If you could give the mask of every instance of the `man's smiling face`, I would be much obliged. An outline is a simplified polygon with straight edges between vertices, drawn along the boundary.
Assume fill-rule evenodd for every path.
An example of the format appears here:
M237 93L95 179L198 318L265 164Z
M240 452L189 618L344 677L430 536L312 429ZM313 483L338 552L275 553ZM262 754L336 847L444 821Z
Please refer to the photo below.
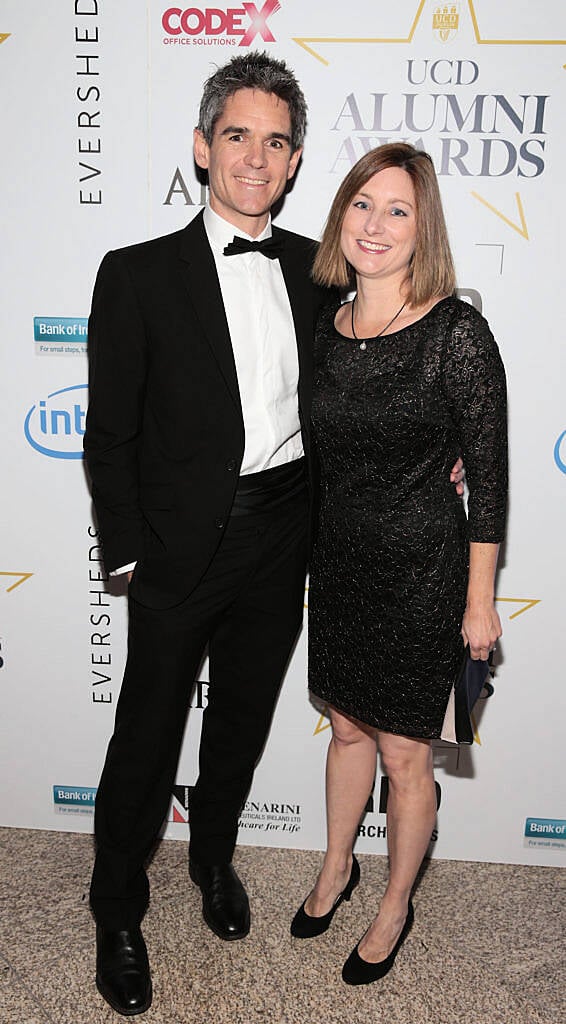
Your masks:
M284 191L288 180L294 175L302 150L291 151L291 122L287 103L271 93L246 88L238 91L228 98L222 114L215 125L212 143L208 145L200 131L194 131L194 154L197 165L208 171L211 208L238 229L253 237L257 236L264 229L270 209Z

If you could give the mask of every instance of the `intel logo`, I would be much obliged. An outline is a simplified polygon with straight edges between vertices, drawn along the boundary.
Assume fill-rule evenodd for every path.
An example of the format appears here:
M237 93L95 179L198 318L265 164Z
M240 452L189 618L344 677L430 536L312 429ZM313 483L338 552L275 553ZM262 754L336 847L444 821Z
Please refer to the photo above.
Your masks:
M557 466L562 472L566 474L566 429L559 436L554 447L554 458Z
M81 384L68 387L54 392L31 407L26 416L24 426L24 434L30 445L41 454L49 457L63 459L81 459L83 455L82 439L85 432L87 385Z

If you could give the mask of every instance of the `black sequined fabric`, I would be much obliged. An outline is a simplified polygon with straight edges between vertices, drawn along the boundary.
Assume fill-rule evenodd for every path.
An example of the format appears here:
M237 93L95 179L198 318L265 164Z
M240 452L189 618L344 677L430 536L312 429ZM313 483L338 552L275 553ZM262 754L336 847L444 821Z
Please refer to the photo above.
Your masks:
M440 735L448 698L462 655L461 623L466 599L469 541L500 542L504 531L507 483L506 411L505 375L499 352L486 321L471 305L448 296L414 325L367 343L366 350L337 332L333 322L339 305L335 302L322 311L316 334L312 420L320 471L320 517L310 569L309 608L309 687L318 698L383 731L431 739ZM448 475L459 454L464 460L469 488L469 519Z

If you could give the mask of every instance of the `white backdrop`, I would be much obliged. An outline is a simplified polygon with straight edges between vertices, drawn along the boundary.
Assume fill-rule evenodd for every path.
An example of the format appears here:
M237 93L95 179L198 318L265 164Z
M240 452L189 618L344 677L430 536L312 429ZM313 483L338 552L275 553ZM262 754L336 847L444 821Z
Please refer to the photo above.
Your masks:
M562 782L564 714L564 499L566 488L566 423L562 318L565 136L566 9L562 0L530 5L483 0L446 4L421 0L306 3L296 0L259 0L254 4L169 8L166 0L35 0L4 0L0 13L0 72L3 96L1 361L3 524L0 548L1 825L90 832L93 798L112 725L125 654L125 599L118 583L110 595L105 583L81 457L86 401L86 322L96 268L106 250L182 227L205 199L194 173L190 142L203 81L215 67L249 45L288 59L302 84L311 109L306 149L296 183L278 219L282 225L318 237L338 182L363 151L387 140L408 140L430 151L439 174L461 289L488 317L506 362L510 395L511 499L508 535L497 586L504 631L491 697L481 701L474 746L460 750L439 743L434 751L441 804L431 854L446 858L549 864L565 862L566 812ZM283 687L270 738L241 821L241 843L308 848L324 847L323 764L329 734L327 721L307 700L304 630ZM187 788L195 782L198 736L207 687L205 664L190 711L167 836L186 839ZM359 852L386 852L382 781L378 770L374 798L361 829Z

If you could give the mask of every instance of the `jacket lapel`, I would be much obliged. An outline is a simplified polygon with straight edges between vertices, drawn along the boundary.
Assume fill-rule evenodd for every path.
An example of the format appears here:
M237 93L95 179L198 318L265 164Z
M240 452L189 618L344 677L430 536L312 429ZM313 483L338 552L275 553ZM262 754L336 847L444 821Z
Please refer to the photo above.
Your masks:
M202 210L182 232L179 253L182 265L181 271L187 294L203 333L219 366L233 400L240 410L240 398L235 364L228 326L214 259L204 228Z
M189 300L233 399L239 410L241 406L234 356L214 259L206 234L202 210L182 232L179 251L182 277ZM273 226L273 236L282 241L283 247L280 262L293 316L299 363L299 407L304 431L308 429L312 375L313 323L313 285L309 275L310 267L305 263L304 250L293 246L292 238L280 228Z

